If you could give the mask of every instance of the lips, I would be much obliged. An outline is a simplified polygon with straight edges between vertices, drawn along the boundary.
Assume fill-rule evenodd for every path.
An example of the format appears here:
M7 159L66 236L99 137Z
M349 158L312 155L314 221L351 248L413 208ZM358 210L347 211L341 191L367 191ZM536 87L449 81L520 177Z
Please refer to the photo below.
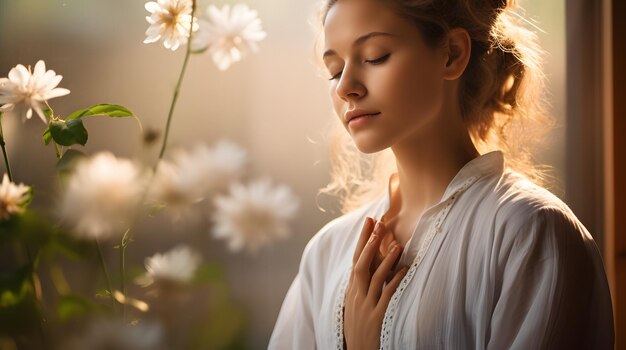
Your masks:
M347 111L345 114L345 121L348 122L352 119L363 116L371 116L380 114L380 112L364 110L365 109L352 109L354 110Z

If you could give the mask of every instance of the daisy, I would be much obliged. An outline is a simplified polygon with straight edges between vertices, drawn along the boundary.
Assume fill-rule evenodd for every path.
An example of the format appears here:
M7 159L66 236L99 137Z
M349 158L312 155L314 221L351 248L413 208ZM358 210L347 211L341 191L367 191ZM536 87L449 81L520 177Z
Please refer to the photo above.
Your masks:
M145 33L147 36L143 43L152 43L157 41L162 38L164 39L163 43L166 48L175 51L178 47L187 43L192 19L192 0L159 0L145 3L145 8L151 15L145 18L150 25ZM193 31L198 30L198 24L194 22Z
M129 221L139 205L141 195L145 188L145 181L139 170L131 161L117 158L109 152L101 152L86 160L82 160L78 163L69 180L62 199L61 216L73 226L73 232L82 238L105 239L115 234L121 236Z
M205 145L200 145L189 151L180 151L176 153L171 161L164 161L159 164L150 191L150 198L155 201L164 204L177 219L189 210L192 205L220 191L226 190L230 182L237 180L243 176L244 167L247 161L247 152L234 143L226 140L220 140L212 149Z
M1 185L0 183L0 220L4 220L8 218L12 215L22 213L24 210L24 204L29 200L30 187L20 184L16 184L10 181L8 176L5 172Z
M144 275L136 279L136 283L145 287L149 286L156 282L171 282L183 284L189 283L192 279L198 266L202 260L201 256L186 245L180 245L163 254L159 253L145 259L145 267L147 271Z
M238 183L231 185L229 196L219 196L215 198L216 211L214 215L215 226L213 231L214 237L229 240L229 246L231 250L238 251L245 248L249 251L254 252L274 239L286 237L289 233L289 228L286 221L292 218L299 207L299 203L287 186L272 187L269 179L260 179L247 186Z
M52 70L46 70L45 63L42 59L36 63L33 73L31 69L19 64L10 70L7 78L0 78L0 105L3 105L0 110L4 112L10 111L17 115L21 115L23 120L30 119L34 110L43 122L47 124L46 116L44 112L47 100L66 95L70 93L68 89L56 87L62 79L62 75L58 75Z
M238 4L231 8L229 5L225 5L220 9L212 5L208 7L206 13L209 20L200 20L200 29L192 42L192 48L197 51L207 50L220 70L226 70L231 64L239 61L250 52L254 52L258 51L258 47L257 43L266 37L266 33L262 30L261 21L257 16L257 12L248 8L246 4Z

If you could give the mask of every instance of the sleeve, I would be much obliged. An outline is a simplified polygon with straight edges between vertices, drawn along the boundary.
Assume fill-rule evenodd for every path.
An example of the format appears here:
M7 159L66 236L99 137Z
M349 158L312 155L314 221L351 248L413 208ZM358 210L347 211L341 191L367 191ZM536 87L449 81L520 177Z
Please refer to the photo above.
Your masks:
M316 349L316 344L314 328L312 277L314 272L310 270L316 266L311 260L311 251L317 240L315 236L304 250L298 273L294 279L285 297L269 342L268 349L272 350L303 349L301 350Z
M493 309L489 332L486 336L488 349L614 349L614 327L610 293L600 253L590 234L572 213L559 208L543 208L538 210L510 236L510 245L499 258L500 270L494 292L495 304Z

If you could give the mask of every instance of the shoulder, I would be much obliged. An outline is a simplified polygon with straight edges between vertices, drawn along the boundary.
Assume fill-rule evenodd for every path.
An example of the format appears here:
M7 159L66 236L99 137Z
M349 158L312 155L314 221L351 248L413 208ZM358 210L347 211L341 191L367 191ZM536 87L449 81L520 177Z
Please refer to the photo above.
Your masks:
M498 204L495 212L494 225L496 236L504 248L519 250L518 248L543 250L545 254L554 254L566 250L577 250L581 252L587 248L596 249L592 236L568 206L559 198L548 190L534 183L520 173L509 170L503 174L494 191L498 199Z
M497 198L497 205L495 213L496 217L496 223L498 227L509 226L509 230L517 230L524 226L531 225L541 219L546 220L550 219L557 220L561 220L565 222L571 221L571 225L580 223L571 209L558 197L548 190L536 184L520 173L510 170L506 170L503 174L493 190L494 194Z

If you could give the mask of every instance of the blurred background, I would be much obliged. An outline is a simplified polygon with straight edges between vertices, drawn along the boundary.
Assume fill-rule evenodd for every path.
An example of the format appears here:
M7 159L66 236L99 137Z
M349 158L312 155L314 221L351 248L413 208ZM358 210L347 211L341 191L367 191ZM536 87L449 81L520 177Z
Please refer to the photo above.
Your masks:
M230 296L244 310L243 343L250 349L265 349L285 294L297 271L303 248L311 237L329 220L339 215L333 198L317 197L317 191L329 181L329 165L325 132L334 119L328 97L327 82L319 76L313 61L314 32L311 26L316 0L248 0L247 4L258 11L268 37L260 43L261 50L223 72L217 69L208 55L195 55L191 58L173 120L169 148L203 143L212 144L221 137L233 140L249 151L253 176L269 175L278 183L288 184L301 200L300 210L292 225L292 236L254 254L229 252L224 242L211 239L208 234L188 232L197 228L191 224L173 224L164 216L146 219L128 251L128 264L142 267L144 257L172 247L180 240L191 240L207 260L220 263L225 267ZM0 76L5 76L16 64L33 65L40 59L64 78L59 86L71 90L71 95L50 101L56 113L63 115L97 103L117 103L133 109L145 127L162 131L184 54L184 50L168 51L160 43L142 44L148 24L143 0L0 0ZM551 111L557 122L546 147L537 157L543 163L553 167L556 179L550 189L567 202L566 139L566 45L565 0L527 0L521 2L528 19L542 29L538 33L543 46L548 52L546 64ZM54 168L56 161L53 148L44 146L40 138L45 126L34 118L23 125L19 120L4 119L5 137L17 181L34 186L37 196L32 208L43 210L55 205L53 197L56 184ZM120 157L154 160L159 149L143 148L138 127L134 121L91 118L84 123L91 132L86 154L108 149ZM200 1L200 8L236 2L220 1ZM110 249L106 258L115 265L117 254ZM87 281L70 281L80 286ZM79 277L80 268L74 267Z

